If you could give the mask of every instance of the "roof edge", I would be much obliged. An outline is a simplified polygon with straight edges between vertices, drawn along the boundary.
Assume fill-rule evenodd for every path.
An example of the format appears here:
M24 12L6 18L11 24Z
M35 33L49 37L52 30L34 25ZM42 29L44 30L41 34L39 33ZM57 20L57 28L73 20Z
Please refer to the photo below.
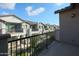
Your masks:
M75 5L75 3L71 3L70 6L68 6L59 10L58 10L54 12L55 14L68 10L73 9Z
M0 17L2 17L13 16L24 22L26 21L20 18L20 17L13 14L9 14L7 15L0 15Z

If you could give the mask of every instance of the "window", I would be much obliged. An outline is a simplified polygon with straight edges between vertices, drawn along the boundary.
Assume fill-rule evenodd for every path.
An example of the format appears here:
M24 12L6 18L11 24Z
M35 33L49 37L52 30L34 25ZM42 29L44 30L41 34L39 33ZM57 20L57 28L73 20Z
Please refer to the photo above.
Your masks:
M39 30L41 27L42 26L39 26Z
M39 26L39 29L43 28L41 27L43 26Z
M8 32L13 32L14 28L14 25L12 24L6 24L7 33Z
M48 30L47 26L44 26L45 30Z
M15 27L15 32L22 32L24 30L21 28L21 24L16 24Z
M7 28L6 26L7 29L7 32L23 32L23 29L21 28L21 24L17 24L10 23L6 24Z
M2 25L0 21L0 34L2 34Z
M0 21L0 30L2 27L2 23Z
M33 25L31 26L32 30L33 31L38 31L37 25Z

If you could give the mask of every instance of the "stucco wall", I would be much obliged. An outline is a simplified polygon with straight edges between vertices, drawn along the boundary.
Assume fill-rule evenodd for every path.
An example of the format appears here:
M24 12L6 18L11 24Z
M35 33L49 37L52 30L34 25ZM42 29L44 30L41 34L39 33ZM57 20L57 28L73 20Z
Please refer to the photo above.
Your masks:
M38 25L39 34L42 34L43 32L43 26L40 22ZM39 27L40 27L40 28L39 29Z
M77 9L68 10L70 11L65 11L60 13L60 40L72 43L79 44L79 8L75 8ZM75 15L75 17L72 17L72 13L76 14Z
M55 39L58 40L59 40L60 36L59 37L60 30L56 30L54 31Z
M1 30L2 31L1 34L6 34L6 24L2 22L1 23L1 27L2 25Z

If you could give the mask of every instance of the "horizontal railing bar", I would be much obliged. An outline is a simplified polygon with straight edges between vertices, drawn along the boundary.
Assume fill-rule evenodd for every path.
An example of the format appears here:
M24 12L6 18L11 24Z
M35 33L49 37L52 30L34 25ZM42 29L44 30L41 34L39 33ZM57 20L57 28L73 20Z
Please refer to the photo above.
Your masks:
M38 36L41 35L48 34L49 33L53 33L51 32L46 32L48 33L44 33L31 36L20 38L16 40L17 39L12 40L8 40L8 43L16 41L23 39L25 39Z

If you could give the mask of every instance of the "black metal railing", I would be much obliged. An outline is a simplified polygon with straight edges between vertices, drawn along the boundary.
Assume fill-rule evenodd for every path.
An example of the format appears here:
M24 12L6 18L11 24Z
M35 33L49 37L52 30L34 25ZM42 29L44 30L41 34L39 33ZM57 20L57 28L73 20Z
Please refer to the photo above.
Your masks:
M48 48L48 45L52 43L53 40L54 42L55 37L54 39L54 35L53 32L47 32L49 33L45 33L31 36L19 38L20 39L12 39L12 38L8 40L8 54L12 56L35 56L36 55L37 56L43 49Z

